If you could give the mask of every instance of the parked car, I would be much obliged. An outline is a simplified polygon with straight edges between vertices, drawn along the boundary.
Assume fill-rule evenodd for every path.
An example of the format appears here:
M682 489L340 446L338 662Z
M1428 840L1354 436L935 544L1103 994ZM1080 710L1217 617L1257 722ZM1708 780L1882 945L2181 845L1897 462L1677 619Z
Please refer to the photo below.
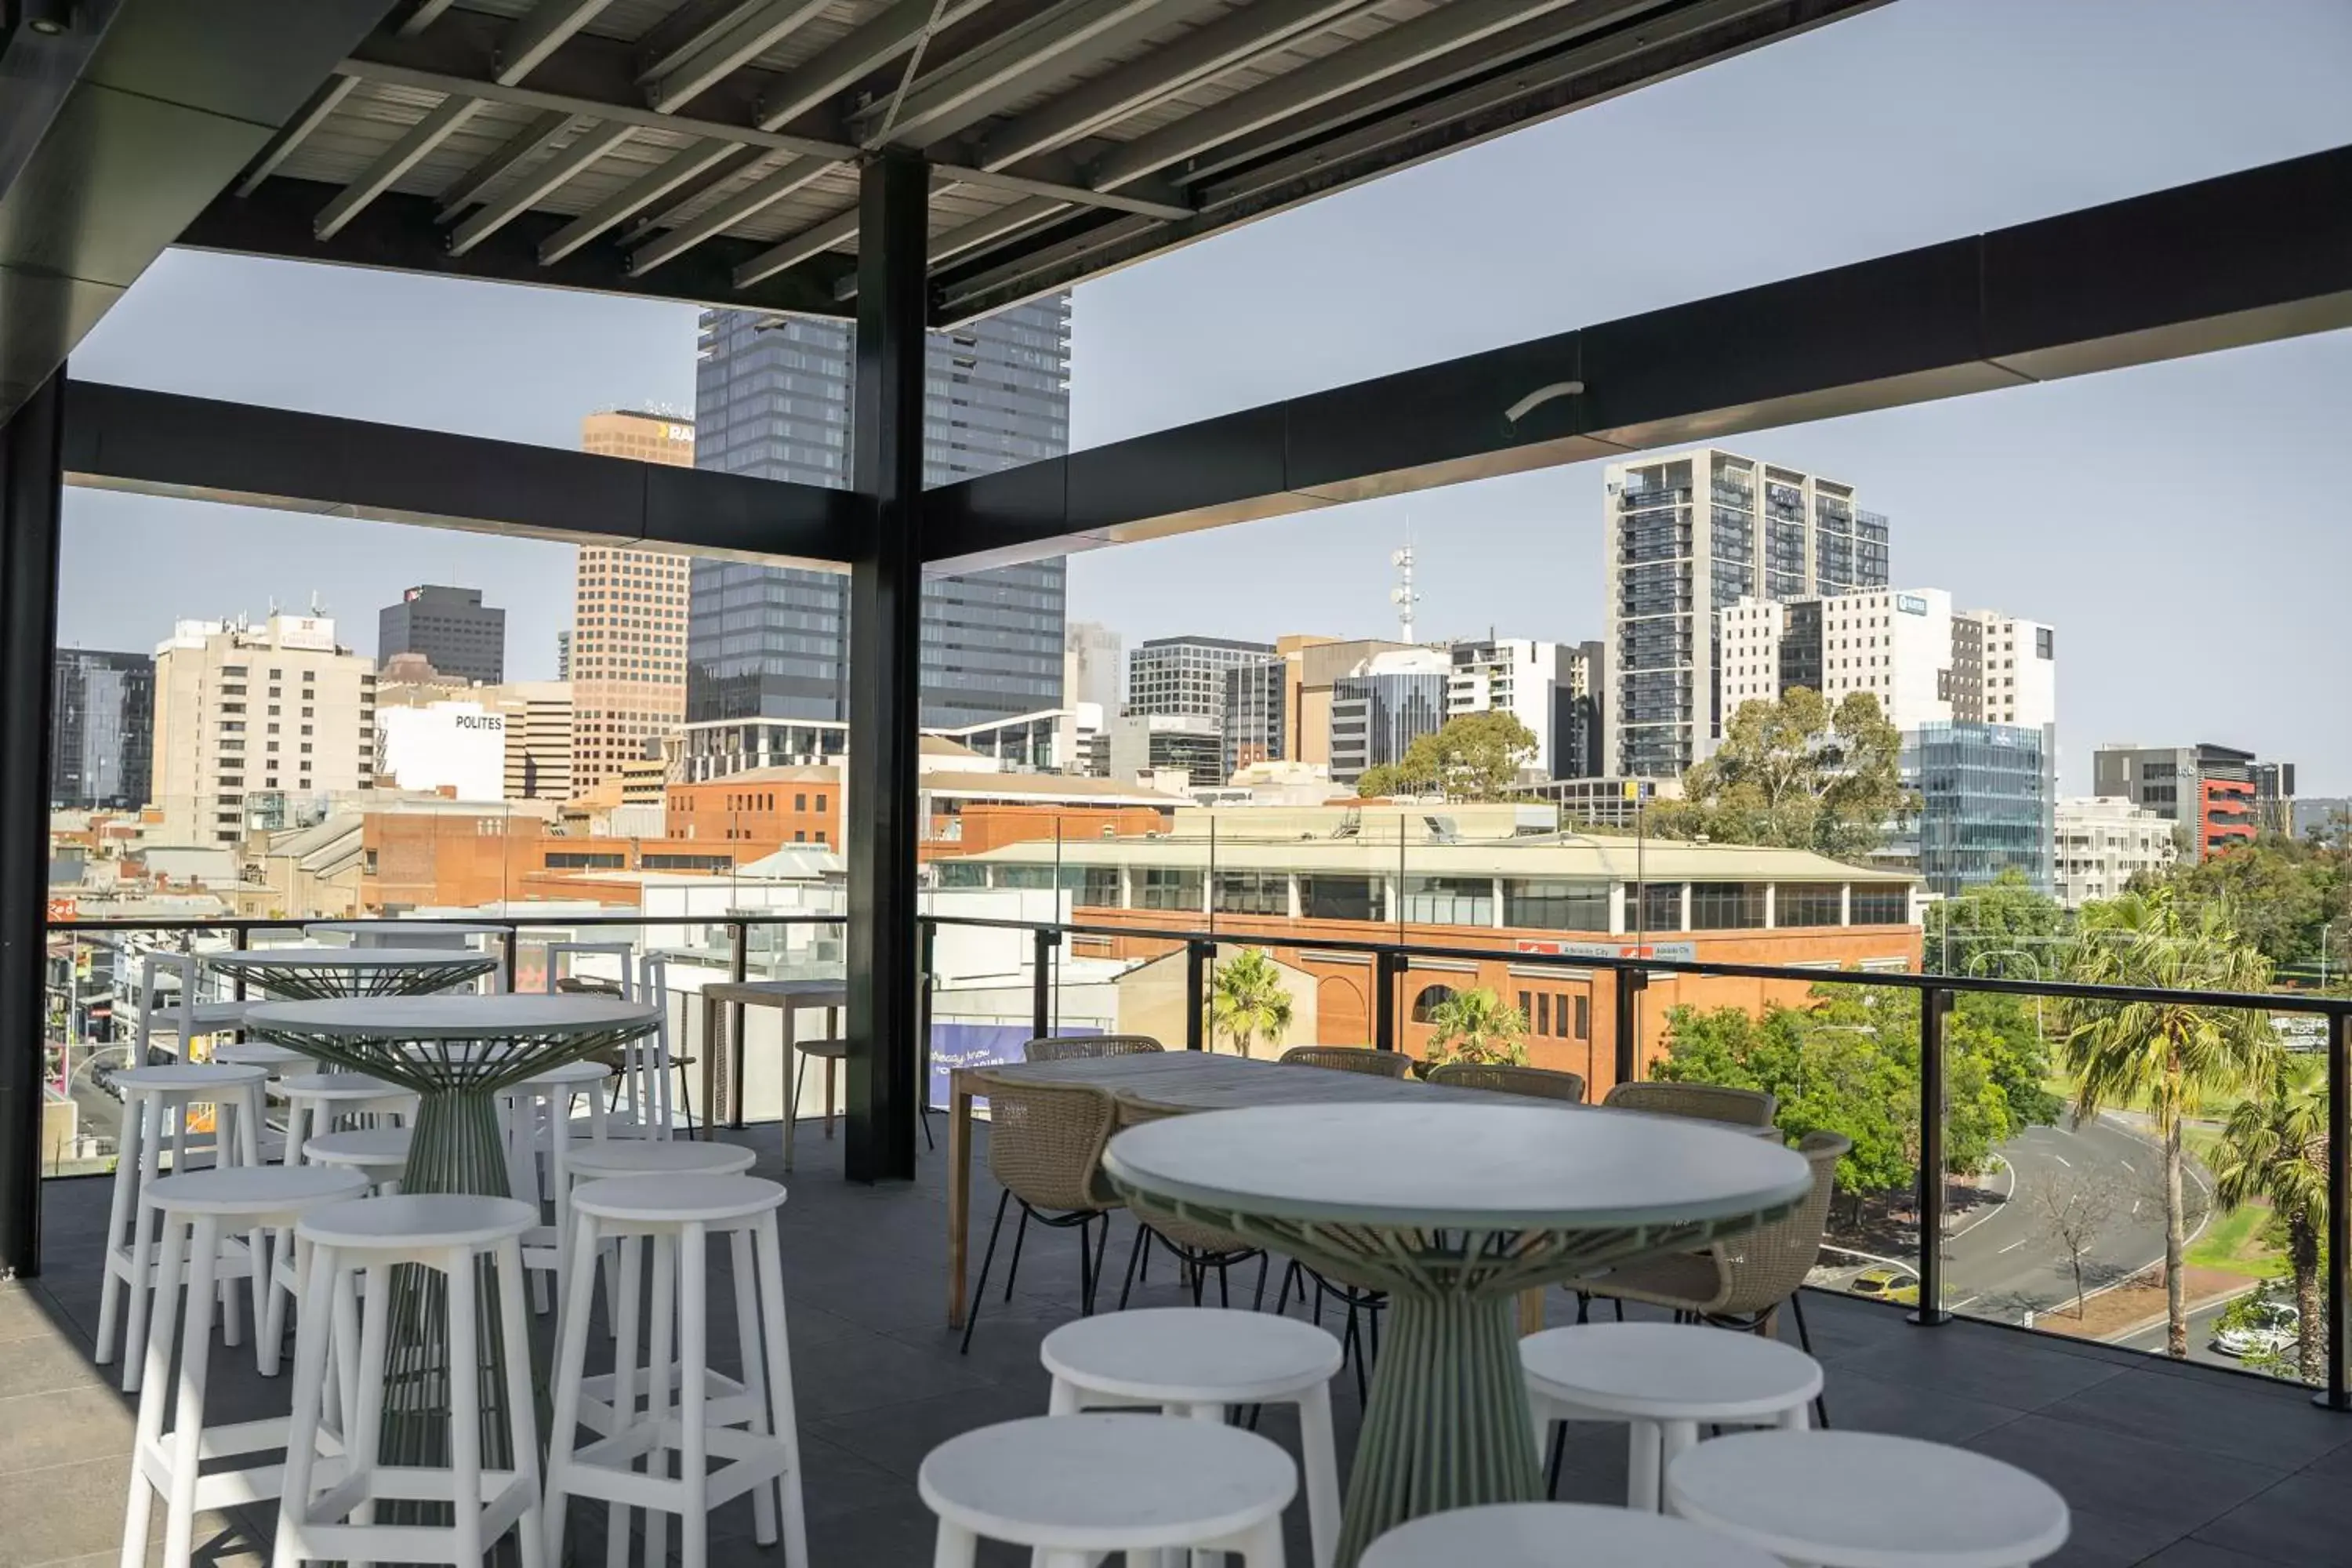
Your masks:
M2221 1353L2240 1359L2259 1354L2279 1355L2295 1346L2299 1340L2300 1316L2298 1308L2290 1302L2263 1298L2250 1303L2232 1324L2218 1331L2211 1347Z
M1867 1269L1856 1276L1848 1288L1850 1293L1869 1299L1916 1304L1919 1281L1916 1275L1901 1268L1883 1266Z

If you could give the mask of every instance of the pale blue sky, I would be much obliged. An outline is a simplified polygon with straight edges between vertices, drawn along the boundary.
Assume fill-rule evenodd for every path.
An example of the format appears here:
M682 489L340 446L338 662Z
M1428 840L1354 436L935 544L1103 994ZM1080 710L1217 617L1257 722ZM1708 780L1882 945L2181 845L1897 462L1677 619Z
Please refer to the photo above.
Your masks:
M1088 445L1412 364L2352 142L2352 6L2342 0L1898 0L1878 11L1377 183L1084 287L1075 306L1075 438ZM2090 750L2100 740L2225 741L2302 763L2305 793L2352 791L2352 727L2340 634L2352 549L2336 458L2352 387L2352 333L1747 437L1735 448L1846 479L1892 520L1895 577L2058 625L2063 765L2069 787L2086 787ZM692 402L690 310L542 291L173 254L153 269L76 356L76 374L570 446L582 413L611 403ZM1128 636L1388 630L1389 553L1410 524L1421 548L1421 631L1580 638L1599 633L1601 468L1588 465L1094 555L1073 563L1071 611ZM322 594L360 647L373 647L375 609L416 580L477 584L509 610L509 665L518 676L547 675L569 606L569 552L549 545L77 492L70 497L61 634L90 647L152 644L175 615L217 615Z

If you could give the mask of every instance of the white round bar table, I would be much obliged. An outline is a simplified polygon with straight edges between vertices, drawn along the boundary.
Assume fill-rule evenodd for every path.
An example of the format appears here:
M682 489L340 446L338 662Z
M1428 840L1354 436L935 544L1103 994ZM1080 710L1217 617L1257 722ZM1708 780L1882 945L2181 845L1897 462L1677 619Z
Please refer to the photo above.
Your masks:
M1391 1317L1367 1402L1345 1508L1337 1565L1352 1568L1371 1541L1407 1520L1455 1508L1538 1500L1541 1490L1512 1301L1517 1292L1664 1251L1688 1249L1784 1216L1811 1188L1811 1168L1801 1155L1735 1131L1698 1123L1600 1113L1568 1115L1552 1107L1429 1102L1266 1106L1167 1119L1122 1131L1108 1144L1103 1169L1140 1219L1171 1218L1222 1229L1296 1258L1332 1278L1389 1293Z
M401 1187L404 1196L454 1193L511 1198L496 1096L540 1074L653 1033L661 1022L660 1009L606 996L500 994L391 996L263 1004L247 1014L247 1033L301 1052L332 1068L370 1075L417 1093L420 1103ZM400 1464L444 1465L449 1390L445 1349L436 1342L446 1332L445 1277L421 1266L403 1265L395 1271L387 1371L394 1395L386 1399L381 1440L384 1459ZM476 1336L485 1360L479 1387L486 1402L504 1389L502 1338L494 1332ZM488 1323L499 1321L496 1281L485 1270L480 1299ZM486 1439L502 1443L503 1423L490 1419L483 1426ZM505 1463L504 1456L485 1455L485 1463Z
M432 994L494 973L499 961L492 954L446 948L347 947L324 944L303 945L205 954L203 961L215 971L244 981L280 1001Z
M371 921L334 921L308 922L302 928L307 936L335 935L347 937L354 947L403 946L415 947L462 948L475 938L508 938L509 927L474 922L383 919Z

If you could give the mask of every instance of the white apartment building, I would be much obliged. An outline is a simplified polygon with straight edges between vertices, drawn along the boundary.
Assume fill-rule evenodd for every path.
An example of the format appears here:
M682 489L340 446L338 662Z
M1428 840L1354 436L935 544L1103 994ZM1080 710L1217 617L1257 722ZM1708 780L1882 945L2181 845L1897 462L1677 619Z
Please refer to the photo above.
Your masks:
M2124 892L2134 874L2159 872L2173 863L2177 853L2171 820L2119 796L2089 796L2061 799L2056 806L2054 893L2063 907L2075 910L2088 900L2113 898Z
M377 716L377 779L382 787L411 791L451 791L459 801L495 802L504 799L509 715L478 700L453 700L381 710Z
M1770 700L1794 686L1817 689L1833 704L1855 690L1875 695L1894 725L1906 732L1934 723L1983 723L2037 729L2056 722L2054 631L2050 626L1989 610L1956 610L1944 589L1875 590L1776 603L1746 597L1717 613L1723 710L1727 717L1747 700Z
M301 802L373 786L375 761L375 662L338 645L331 618L273 614L260 628L245 622L184 620L156 650L154 743L152 801L163 811L167 833L183 844L236 844L250 826L284 826L294 819Z
M1576 725L1575 699L1582 693L1581 654L1573 645L1517 638L1458 641L1451 645L1444 715L1447 719L1488 711L1509 712L1536 737L1536 750L1528 766L1543 778L1570 775L1581 770L1580 732L1571 738L1569 731Z

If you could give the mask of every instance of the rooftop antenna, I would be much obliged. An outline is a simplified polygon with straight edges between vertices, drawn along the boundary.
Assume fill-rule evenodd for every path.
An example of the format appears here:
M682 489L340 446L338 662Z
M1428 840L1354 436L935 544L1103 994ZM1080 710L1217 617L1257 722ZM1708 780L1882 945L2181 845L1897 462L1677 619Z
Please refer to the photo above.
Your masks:
M1408 518L1408 542L1392 553L1391 561L1398 573L1398 585L1391 591L1390 598L1397 607L1401 641L1408 645L1414 642L1414 607L1421 596L1414 588L1414 551L1411 542L1410 520Z

